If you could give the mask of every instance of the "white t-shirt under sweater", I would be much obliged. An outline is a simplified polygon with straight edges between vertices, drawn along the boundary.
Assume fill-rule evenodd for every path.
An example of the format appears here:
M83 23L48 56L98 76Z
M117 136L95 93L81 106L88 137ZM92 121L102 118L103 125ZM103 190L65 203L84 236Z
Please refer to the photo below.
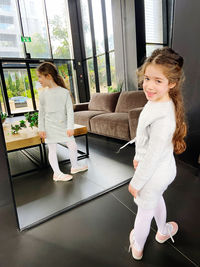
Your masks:
M176 125L174 104L172 100L165 102L160 102L148 101L140 115L136 135L136 153L134 159L139 162L132 179L130 183L135 189L139 191L137 197L133 199L137 205L145 209L151 209L155 208L159 199L168 186L174 179L176 175L176 165L173 152L174 147L173 146L172 140Z
M52 143L67 142L73 140L74 136L68 137L67 134L67 130L74 129L74 116L73 107L70 95L67 89L58 86L54 88L48 88L44 90L40 93L39 99L40 103L39 112L38 125L39 131L46 131L46 136L45 143Z

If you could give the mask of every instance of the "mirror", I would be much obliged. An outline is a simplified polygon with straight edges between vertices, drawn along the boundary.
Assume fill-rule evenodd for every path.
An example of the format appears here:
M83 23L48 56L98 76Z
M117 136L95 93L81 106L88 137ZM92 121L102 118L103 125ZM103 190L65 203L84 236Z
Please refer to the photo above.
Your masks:
M67 1L60 0L56 2L56 9L54 1L35 1L30 9L29 1L19 1L18 5L6 3L4 10L11 9L17 20L10 19L9 23L0 24L3 28L13 29L16 34L11 38L5 34L2 38L8 38L1 41L0 75L1 79L0 86L0 96L1 110L10 114L3 124L4 135L6 142L12 183L20 229L23 230L36 225L64 211L68 210L109 191L127 182L133 175L132 161L134 153L134 148L130 146L118 154L115 152L126 142L89 134L77 134L75 139L77 143L79 152L79 161L81 165L88 164L88 171L74 174L71 182L54 182L52 170L48 163L48 146L42 143L38 135L37 126L30 127L27 121L26 128L21 125L19 130L19 121L25 120L24 115L28 112L33 113L39 109L38 99L39 95L37 85L36 68L43 60L48 60L56 64L62 76L70 89L76 103L79 97L77 86L79 86L80 97L85 98L97 91L104 92L112 92L118 90L117 77L118 74L123 84L124 75L124 69L119 70L117 76L115 69L116 61L122 67L124 59L118 58L115 62L115 48L119 57L125 57L120 45L124 46L123 41L114 46L114 32L118 35L116 40L121 40L121 20L118 15L121 11L114 7L115 14L112 19L113 7L111 1ZM62 172L70 173L70 166L68 149L60 143L57 147L57 154ZM21 25L25 35L22 39L30 42L21 43L20 39ZM29 14L30 10L35 14L35 19L31 21L32 14ZM79 28L80 14L82 18L82 29ZM113 18L117 18L117 25L112 25ZM88 82L84 85L83 75L88 78ZM94 51L93 46L96 40L97 55ZM89 158L87 154L87 136L88 138ZM81 58L83 51L85 45L85 57ZM97 72L99 76L99 85L96 80ZM94 28L91 35L90 24ZM11 125L18 125L12 130ZM107 14L102 14L102 9ZM78 36L81 31L83 36ZM85 41L83 45L80 40ZM107 50L105 52L105 41ZM105 2L103 7L100 5Z
M23 230L34 226L44 221L105 193L125 183L131 178L133 171L131 164L134 150L132 146L118 154L115 154L122 142L93 135L80 135L75 138L79 151L79 159L81 165L88 164L88 171L78 173L73 175L73 180L68 182L56 182L52 180L53 173L49 164L45 165L45 152L48 156L48 150L47 146L39 144L38 131L36 127L32 129L29 127L23 129L17 134L12 134L10 126L14 124L25 117L21 117L7 118L3 124L4 136L6 141L7 151L11 173L12 183L20 229ZM68 149L61 144L56 148L61 170L65 173L70 173L71 164L68 159ZM86 147L88 138L89 155L88 156Z

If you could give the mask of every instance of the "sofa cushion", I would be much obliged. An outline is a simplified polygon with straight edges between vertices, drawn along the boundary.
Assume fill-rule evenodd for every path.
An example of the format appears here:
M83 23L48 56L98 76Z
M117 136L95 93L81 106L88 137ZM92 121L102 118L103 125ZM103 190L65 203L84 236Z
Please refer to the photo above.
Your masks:
M129 110L128 115L129 124L130 134L131 139L135 138L136 134L137 127L138 123L139 116L141 112L143 109L143 107L138 107L140 108L134 108L136 109Z
M114 112L115 110L115 109L119 95L121 93L95 93L94 95L93 93L91 100L90 100L88 109L91 110L103 111L110 112Z
M101 111L78 111L74 113L74 122L77 124L83 125L87 127L88 131L90 131L90 119L95 116L104 113Z
M146 104L147 100L143 91L124 91L120 94L116 107L115 112L127 112L132 109L144 106Z
M90 120L90 124L91 130L94 133L101 135L107 136L124 140L130 140L129 126L128 117L128 113L107 113L105 114L97 115Z

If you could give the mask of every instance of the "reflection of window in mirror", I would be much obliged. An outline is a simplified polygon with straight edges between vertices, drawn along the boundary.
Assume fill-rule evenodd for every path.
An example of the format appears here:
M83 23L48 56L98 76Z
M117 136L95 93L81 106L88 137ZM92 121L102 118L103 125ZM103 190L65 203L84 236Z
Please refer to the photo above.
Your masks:
M102 1L100 0L95 0L89 1L81 0L80 3L81 10L82 28L84 40L85 56L86 63L87 67L87 72L88 80L89 84L90 96L97 92L104 93L117 91L116 77L115 68L115 60L114 41L113 30L112 13L112 9L111 0Z
M13 68L6 69L4 68L3 70L6 87L9 103L10 109L12 114L21 113L26 112L33 111L33 104L32 99L29 82L28 78L28 74L26 69L22 69L23 65L25 68L25 64L24 63L19 66L19 64L13 64ZM17 69L17 67L20 67L20 69Z
M3 89L1 79L0 82L0 111L4 113L6 112L6 108L5 101L3 95Z
M164 44L163 33L163 1L157 0L146 0L144 1L145 11L145 26L146 46L146 55L149 56L153 51L154 50L158 48L162 48Z

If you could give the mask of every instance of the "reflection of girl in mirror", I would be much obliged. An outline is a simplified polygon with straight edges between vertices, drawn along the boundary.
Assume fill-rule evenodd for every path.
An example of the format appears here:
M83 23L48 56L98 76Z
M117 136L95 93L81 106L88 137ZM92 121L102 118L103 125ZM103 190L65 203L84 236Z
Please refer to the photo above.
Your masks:
M79 166L77 160L77 145L74 138L74 120L73 107L70 95L61 76L59 74L54 64L47 62L43 62L37 69L38 79L42 87L48 87L40 93L39 102L40 100L39 111L39 121L38 125L40 138L43 138L48 145L49 153L49 162L52 168L54 173L53 177L54 181L68 181L72 179L72 175L66 174L62 173L59 168L56 150L57 146L57 143L65 142L69 150L69 155L71 163L71 174L74 174L88 169L88 166Z
M149 232L152 219L154 216L158 229L155 238L159 243L163 243L170 238L174 241L172 237L177 233L178 229L177 223L173 222L166 223L166 208L163 193L172 182L176 175L176 165L173 153L180 154L187 148L184 139L186 135L186 126L184 118L184 110L181 92L181 88L184 77L182 66L183 66L183 58L170 48L156 49L138 71L138 77L143 86L144 92L148 101L140 115L136 136L136 153L133 162L135 170L134 176L129 185L129 191L134 197L134 202L138 205L138 209L134 224L134 228L131 232L129 237L133 258L140 260L143 255L143 249Z

